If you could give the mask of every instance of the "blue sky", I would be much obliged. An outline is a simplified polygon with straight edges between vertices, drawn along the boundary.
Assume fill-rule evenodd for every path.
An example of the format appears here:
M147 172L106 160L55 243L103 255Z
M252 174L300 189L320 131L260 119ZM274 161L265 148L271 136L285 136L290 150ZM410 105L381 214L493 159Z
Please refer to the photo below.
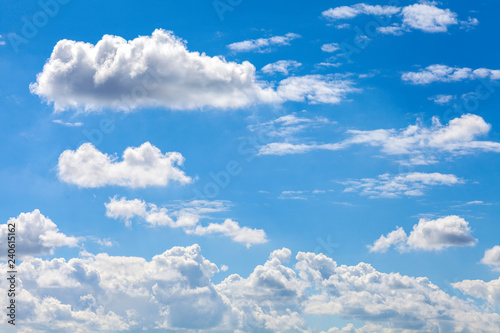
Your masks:
M498 172L500 145L500 73L497 17L499 5L491 1L417 2L403 1L375 2L222 1L217 2L51 1L2 2L0 29L0 125L2 165L0 169L2 236L8 220L17 222L20 290L19 326L25 331L165 331L184 330L260 332L403 332L495 332L500 326L500 266Z

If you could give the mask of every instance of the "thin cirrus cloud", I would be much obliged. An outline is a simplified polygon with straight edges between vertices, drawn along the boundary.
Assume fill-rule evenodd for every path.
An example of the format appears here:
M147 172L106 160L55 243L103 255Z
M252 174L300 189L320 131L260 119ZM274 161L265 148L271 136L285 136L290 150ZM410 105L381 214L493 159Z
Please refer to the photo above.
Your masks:
M246 60L242 63L230 62L219 56L211 57L203 53L188 51L186 43L171 32L159 29L154 31L151 36L141 36L129 41L118 36L106 35L96 44L64 40L59 41L35 82L30 85L31 93L37 95L48 104L53 104L55 112L60 112L72 109L87 112L108 109L116 111L129 111L143 108L154 107L176 110L189 110L206 108L235 109L262 103L283 103L287 101L338 104L349 93L358 91L351 81L335 79L327 75L314 75L288 78L275 84L277 89L270 88L271 84L256 79L255 66Z
M286 75L288 75L290 71L294 70L300 67L302 64L294 60L279 60L279 61L265 65L261 70L263 73L270 74L280 73Z
M368 246L370 252L386 252L390 247L394 246L401 252L413 250L435 251L439 251L449 247L456 247L473 246L478 242L471 234L471 229L468 222L462 218L455 215L451 215L433 220L420 219L408 236L403 229L400 227L375 241L373 245Z
M246 227L242 227L236 222L230 219L225 219L223 223L210 223L204 226L199 222L209 214L228 210L228 203L223 201L211 201L197 200L185 203L180 207L174 207L170 210L138 199L128 200L124 197L120 198L115 197L105 204L106 210L106 216L111 218L125 221L127 226L131 226L132 219L140 218L148 225L152 227L161 227L180 228L187 234L191 234L201 236L211 235L228 237L235 242L244 244L248 247L257 244L262 244L267 242L266 234L264 230L260 229L253 229Z
M500 80L500 70L494 70L485 68L473 69L465 67L452 67L444 65L435 64L427 67L416 72L406 72L402 74L401 79L412 84L420 85L424 85L436 82L456 82L468 80L481 79Z
M53 254L54 250L63 246L72 247L77 247L81 239L77 237L68 236L60 232L56 224L50 219L41 214L40 210L36 209L33 212L21 213L18 217L9 219L7 224L0 225L0 245L7 249L8 223L15 223L16 228L18 248L17 255L22 257L49 254Z
M302 37L295 33L288 33L283 36L274 36L267 38L263 38L248 40L232 43L226 46L232 51L235 52L259 52L263 53L272 51L275 47L281 46L290 45L290 42L295 39Z
M345 132L350 138L334 143L305 143L290 136L286 138L286 142L271 142L259 148L258 155L276 155L301 154L319 150L329 150L333 151L346 149L354 145L365 145L379 148L385 155L402 157L399 163L409 165L425 165L437 163L442 155L458 156L481 152L500 152L500 143L491 141L479 140L479 138L488 134L491 129L491 125L485 122L482 117L471 114L465 114L460 117L451 120L445 125L441 124L437 117L432 117L432 125L427 127L420 123L401 129L380 129L363 131L359 130L349 130Z
M393 175L387 173L374 178L366 178L355 180L350 180L342 182L346 187L344 190L345 193L358 193L363 196L367 196L372 199L377 198L387 198L414 197L424 195L424 191L431 187L440 186L451 186L461 184L466 181L452 174L431 173L413 172Z
M447 32L450 26L459 25L468 29L475 26L479 23L477 19L469 17L467 21L460 21L457 19L458 15L450 10L438 8L434 2L423 2L402 7L392 6L370 5L360 3L349 6L342 6L328 9L322 13L323 17L333 21L352 19L358 16L363 15L383 16L391 18L395 16L401 20L386 26L381 26L377 28L378 32L385 34L400 35L406 31L417 30L429 33L440 33Z
M85 188L95 188L107 186L119 186L135 188L142 188L150 186L167 186L173 181L183 184L189 183L193 180L178 168L184 163L184 158L179 152L168 152L164 154L156 147L147 142L138 147L128 147L123 153L122 161L117 161L117 157L102 153L90 143L84 143L76 150L66 150L59 156L58 165L58 175L62 181Z
M294 258L295 265L290 264L293 252L286 248L275 250L262 265L257 265L247 277L233 273L216 285L213 277L223 270L201 254L201 247L196 244L188 247L174 247L149 259L127 256L112 256L106 253L94 254L83 252L79 257L68 260L61 258L46 260L35 258L22 262L17 268L24 287L17 296L23 307L23 325L28 330L85 332L159 329L168 330L308 332L315 329L309 323L312 318L339 318L357 322L359 330L351 323L331 327L328 332L348 331L369 332L384 332L393 326L402 331L454 331L495 332L500 325L500 316L470 301L449 295L426 278L379 272L369 264L341 265L323 254L299 252ZM494 288L470 288L471 294L486 297ZM464 281L453 286L467 292ZM7 298L1 298L0 305L7 306Z

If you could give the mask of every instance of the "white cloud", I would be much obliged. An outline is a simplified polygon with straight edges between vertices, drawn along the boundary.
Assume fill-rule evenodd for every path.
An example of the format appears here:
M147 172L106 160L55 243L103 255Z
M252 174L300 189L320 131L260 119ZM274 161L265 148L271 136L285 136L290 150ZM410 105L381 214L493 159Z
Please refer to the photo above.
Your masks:
M394 16L401 18L401 23L393 23L387 26L382 26L377 28L378 32L385 34L402 35L404 31L418 30L429 33L447 32L449 27L460 23L462 27L469 28L475 26L479 23L477 19L468 17L468 21L458 21L458 15L449 9L443 9L436 7L436 2L423 2L401 7L391 6L369 5L360 3L349 6L342 6L328 9L322 13L323 16L334 21L342 19L352 19L361 15L387 16L392 18Z
M344 192L358 192L362 195L371 198L397 198L403 196L413 197L414 196L422 196L425 190L431 187L438 186L450 186L463 183L464 181L452 174L430 173L413 172L403 174L391 175L387 173L374 178L365 178L357 180L351 180L342 183L347 186Z
M448 26L458 24L457 18L457 14L447 9L442 9L438 8L432 3L421 3L407 6L402 9L403 24L411 28L431 33L441 32L445 32L448 30Z
M408 237L402 227L397 227L396 230L389 233L385 236L383 235L372 245L368 246L370 252L380 252L385 253L391 246L396 245L400 247L405 243Z
M302 37L300 35L293 33L288 33L283 36L275 36L268 38L263 38L248 40L232 43L227 46L231 51L236 52L269 52L275 47L280 46L289 45L292 40Z
M126 111L149 107L159 107L178 110L188 110L204 108L240 108L261 103L282 103L288 101L337 104L347 93L356 91L350 81L334 80L329 76L308 76L288 78L278 83L269 83L257 81L255 74L255 67L247 61L240 64L226 61L223 57L210 57L203 53L187 51L186 43L171 32L159 29L153 32L152 36L142 36L129 41L117 36L106 35L95 45L88 43L63 40L58 42L43 69L37 76L37 82L30 84L30 91L39 96L49 104L53 104L56 112L70 109L92 111L107 109ZM277 36L266 40L269 45L287 44L291 40L299 37L293 33L286 36ZM278 86L277 91L269 86Z
M65 246L72 247L78 246L79 238L66 235L60 232L57 226L53 221L46 217L37 209L32 212L22 213L16 218L9 219L7 223L0 225L0 247L7 249L8 223L15 223L15 233L17 248L17 255L22 256L34 256L53 253L55 249Z
M138 199L128 200L124 197L120 198L115 197L110 199L110 202L105 203L106 211L106 216L115 219L123 220L127 226L131 226L131 220L135 218L140 218L150 226L155 227L160 227L181 228L185 233L202 236L209 235L218 235L228 237L235 242L245 244L248 248L252 245L266 243L267 241L265 230L259 229L253 229L246 227L242 227L236 222L230 219L226 219L223 223L211 223L206 226L201 226L200 221L206 217L206 214L227 211L230 203L223 201L211 201L197 200L183 203L182 205L173 206L170 210L164 207L159 207L154 204L148 203Z
M458 289L462 292L466 294L470 295L474 297L483 299L492 304L500 305L500 277L499 279L486 282L482 280L466 280L452 284L453 287Z
M325 52L332 53L340 49L340 47L338 43L330 43L328 44L324 44L321 46L321 50Z
M387 236L382 236L375 242L373 246L369 246L370 252L385 252L392 246L396 246L400 252L411 250L440 251L445 248L452 247L474 246L478 241L471 235L471 230L468 222L456 215L452 215L432 220L420 219L418 224L414 225L412 231L408 237L403 229L399 227L394 231L390 232Z
M117 36L106 35L95 45L88 43L63 40L58 42L43 69L37 76L37 82L30 85L31 92L41 97L49 103L53 103L56 111L71 109L98 110L107 108L125 110L158 106L170 109L196 109L204 107L227 108L237 108L260 102L275 102L279 100L273 91L257 83L255 77L255 67L246 61L241 64L227 61L221 57L209 57L203 53L187 51L185 42L168 31L159 29L154 31L152 36L142 36L129 41Z
M397 24L392 24L394 25L386 26L382 26L377 28L377 31L383 34L393 35L398 36L403 34L406 29L403 27Z
M240 227L238 223L230 219L226 219L223 223L211 223L207 226L198 225L193 229L195 230L187 229L185 233L192 234L201 236L217 234L225 236L231 238L235 242L242 243L249 247L255 244L262 244L267 242L266 235L265 231L261 229L253 229L246 227Z
M402 80L414 84L423 85L435 82L457 82L467 80L473 80L479 78L487 78L492 80L496 80L500 79L500 70L493 70L484 68L480 68L475 70L466 67L462 68L435 64L427 67L416 72L406 72L402 74Z
M267 74L270 74L281 73L285 75L288 75L290 70L291 71L303 65L302 64L296 61L292 60L279 60L279 61L265 65L261 70L263 72Z
M286 264L292 257L291 251L285 248L273 251L265 263L255 267L247 278L234 273L216 285L211 280L219 270L217 266L202 256L198 245L184 247L175 247L149 260L139 257L113 256L103 253L96 255L83 252L78 258L45 260L33 259L21 263L18 268L19 294L16 299L23 304L23 324L25 329L40 332L70 331L75 332L135 330L178 330L268 332L309 332L315 329L308 326L308 319L344 319L365 325L356 332L415 332L442 331L495 332L500 324L500 316L476 305L472 302L448 295L424 277L411 277L393 273L381 273L365 262L354 266L339 265L326 255L300 252L295 256L295 265ZM353 331L354 325L347 325L343 331ZM0 304L5 307L7 299L2 297ZM329 332L337 332L342 330L332 327ZM3 321L1 329L8 325Z
M486 250L484 256L481 260L481 263L491 266L494 270L500 271L500 246L497 245L490 249Z
M343 6L329 9L323 12L322 11L322 15L327 18L334 20L343 19L350 19L363 14L366 15L391 16L400 12L402 10L398 7L392 6L368 5L363 3L359 3L351 6Z
M444 154L450 154L456 156L470 154L477 152L500 152L500 143L489 141L478 140L479 137L488 134L491 129L491 125L487 123L479 115L465 114L458 118L453 119L446 125L442 125L437 117L432 118L432 125L428 127L418 123L399 130L393 129L379 129L366 131L356 130L349 130L345 132L351 137L339 142L326 144L311 143L273 142L260 147L258 155L279 155L304 153L317 150L342 150L354 145L367 145L380 148L382 153L392 156L402 156L406 158L397 162L402 164L413 165L423 165L437 163L440 156Z
M359 89L353 87L353 82L348 80L338 79L330 75L305 75L307 76L295 77L290 77L281 81L277 89L278 95L285 100L299 102L307 102L311 104L317 104L321 103L332 104L337 104L344 100L347 93L359 92Z
M55 119L57 120L53 120L54 123L62 125L68 127L80 127L84 124L81 122L66 122L59 119Z
M432 97L429 97L429 100L431 100L435 103L440 105L444 105L449 103L451 101L457 97L453 95L444 95L440 94Z
M59 176L62 181L82 187L101 187L109 185L138 188L150 186L165 186L174 180L185 185L193 180L177 167L182 165L185 159L179 152L168 152L164 154L156 147L147 142L138 147L129 147L123 152L123 161L117 161L116 157L100 152L90 143L82 144L76 151L66 150L60 155L58 165Z

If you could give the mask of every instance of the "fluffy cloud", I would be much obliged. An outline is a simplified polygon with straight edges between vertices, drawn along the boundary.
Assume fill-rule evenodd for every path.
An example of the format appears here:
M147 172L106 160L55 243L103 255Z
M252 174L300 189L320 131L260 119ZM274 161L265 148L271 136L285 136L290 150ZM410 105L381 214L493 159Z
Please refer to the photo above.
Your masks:
M33 256L47 254L52 254L55 249L63 246L76 247L79 241L77 237L68 236L60 232L56 224L48 218L43 215L37 208L32 212L22 213L16 218L12 218L8 220L7 224L0 225L0 246L6 249L7 245L8 223L15 223L16 235L17 255L22 256Z
M470 302L447 294L424 277L411 277L393 273L381 273L365 262L353 266L339 265L326 255L300 252L295 257L295 265L287 264L292 258L292 252L285 248L273 251L265 263L255 267L247 278L234 273L216 285L210 280L219 270L217 266L202 256L198 245L184 247L175 247L149 260L137 257L114 257L104 253L96 255L83 252L78 258L45 260L33 259L24 262L18 266L20 291L17 300L24 306L19 318L26 330L58 332L121 331L184 330L266 332L312 332L305 318L339 318L365 325L357 331L351 324L341 331L362 332L419 332L440 331L495 332L500 324L500 316ZM333 327L328 332L338 332L342 329ZM5 306L6 298L2 298L1 305Z
M392 246L396 246L400 252L411 250L440 251L445 248L452 247L474 246L478 241L471 235L471 230L468 222L458 216L452 215L432 220L420 219L418 224L414 225L412 231L408 237L402 228L398 228L385 236L382 235L372 246L369 246L370 252L384 252Z
M378 130L366 131L352 130L347 132L353 136L344 142L344 144L367 144L371 146L380 147L382 152L389 155L406 155L410 160L400 161L405 164L428 164L435 163L440 153L450 153L456 155L470 154L478 151L491 152L500 152L500 143L496 142L476 140L481 136L488 134L491 128L490 124L486 123L482 117L470 114L465 114L459 118L451 119L447 125L442 125L437 117L433 117L431 127L425 127L420 124L412 125L404 129L398 130L391 129L387 130L382 129Z
M413 172L409 173L395 175L385 174L381 175L376 178L367 178L342 182L347 186L344 192L358 192L362 195L371 198L397 198L403 196L422 196L424 190L434 186L449 186L463 183L464 181L452 174L430 173Z
M151 186L167 186L172 180L184 184L188 183L193 180L178 168L185 160L179 152L168 152L164 154L156 147L147 142L138 147L129 147L123 152L123 161L117 161L116 157L100 152L90 143L82 144L76 151L66 150L59 156L58 167L59 176L62 181L82 187L96 188L111 185L137 188Z
M288 75L290 70L291 71L303 65L302 64L296 61L292 60L279 60L279 61L265 65L261 70L263 72L267 74L270 74L281 73L285 75Z
M123 110L157 106L173 109L195 109L204 107L227 108L236 108L259 102L273 102L277 100L274 92L258 84L255 79L255 67L246 61L241 64L227 61L220 57L210 57L202 53L188 51L185 42L168 31L156 29L151 36L142 36L129 41L117 36L106 35L95 45L88 43L63 40L58 42L43 69L37 76L37 82L30 85L31 92L54 104L55 111L60 111L72 108L90 110L109 108Z
M236 222L230 219L226 219L223 223L211 223L206 226L202 226L200 222L206 214L224 211L228 210L228 203L224 201L208 201L198 200L184 203L180 206L174 206L170 210L164 207L159 207L154 204L148 203L138 199L128 200L124 197L120 198L115 197L110 199L110 202L105 203L106 211L106 216L111 218L125 221L127 226L131 226L131 220L135 218L140 218L150 226L155 227L160 227L181 228L188 234L192 234L201 236L210 235L219 235L227 237L238 243L242 243L249 247L256 244L267 243L266 232L261 229L253 229L246 227L242 227Z
M227 46L231 51L236 52L267 52L271 51L273 47L289 45L292 40L302 37L300 35L293 33L288 33L283 36L275 36L268 38L262 38L232 43Z
M340 49L340 47L338 43L330 43L328 44L324 44L321 46L321 50L325 52L332 53Z
M448 30L448 26L458 24L457 18L457 14L447 9L442 9L438 8L431 3L421 3L407 6L402 9L403 24L411 28L431 33L441 32L445 32Z
M400 249L404 249L403 245L404 245L408 237L402 227L397 227L397 229L389 233L385 236L383 235L372 245L368 246L370 252L378 252L385 253L391 246L396 245Z
M485 122L481 116L466 114L458 118L450 120L448 124L442 125L437 117L432 117L432 126L426 127L419 123L398 130L394 129L379 129L366 131L356 130L349 130L345 133L351 137L339 142L326 144L310 143L274 142L259 147L259 155L279 155L304 153L317 150L338 150L345 149L353 145L367 145L380 148L382 153L388 155L405 157L405 159L397 161L402 164L424 165L436 163L441 154L462 155L471 154L475 152L500 152L500 143L496 142L478 140L479 137L488 134L491 129L491 125Z
M186 110L205 108L239 108L260 103L282 103L289 100L303 102L337 104L346 93L355 91L350 81L334 80L328 76L307 76L287 79L280 82L268 83L257 81L255 74L255 67L246 60L242 63L228 62L222 57L210 57L202 53L189 51L186 47L186 42L164 30L155 30L151 36L142 36L129 41L117 36L105 35L96 45L68 40L62 40L58 42L35 83L30 84L31 92L39 96L49 104L53 104L56 112L72 109L90 111L109 109L126 111L149 107L162 107L167 109ZM294 33L265 39L231 44L234 50L243 50L260 49L265 46L284 45L298 36ZM267 68L271 70L289 71L281 63ZM298 63L290 63L288 68L297 67ZM278 86L277 91L269 86ZM312 87L304 86L311 83Z
M484 256L481 261L481 263L491 266L495 270L500 270L500 246L497 245L490 249L486 250Z
M476 69L474 70L470 68L453 67L435 64L436 65L431 65L417 72L406 72L402 74L402 80L413 84L422 85L429 84L435 82L455 82L467 80L472 80L480 78L487 78L492 80L496 80L500 79L500 70L495 70L483 68Z
M500 277L499 279L486 282L482 280L466 280L452 284L453 287L458 289L462 292L477 298L483 299L492 304L500 305Z
M328 9L322 13L324 17L334 21L342 19L351 19L361 15L385 16L389 17L398 16L402 21L386 26L382 26L377 29L380 33L396 35L400 35L405 31L418 30L429 33L447 32L449 27L455 25L461 25L462 27L469 28L477 25L479 20L469 17L467 21L458 21L457 14L448 9L443 9L436 7L436 2L422 2L403 7L372 5L361 3L349 6L342 6Z

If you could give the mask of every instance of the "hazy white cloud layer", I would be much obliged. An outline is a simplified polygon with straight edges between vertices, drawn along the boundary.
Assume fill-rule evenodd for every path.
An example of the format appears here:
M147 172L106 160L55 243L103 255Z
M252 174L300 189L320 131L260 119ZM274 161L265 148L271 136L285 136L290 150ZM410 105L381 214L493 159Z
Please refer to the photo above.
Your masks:
M75 332L163 330L234 332L312 332L305 318L340 318L346 321L357 321L359 330L349 323L344 329L333 327L327 332L496 332L500 324L500 315L444 292L426 278L405 276L397 273L381 273L365 262L350 266L338 266L334 260L322 254L299 252L291 264L292 252L285 248L273 251L263 265L257 265L246 278L234 273L216 285L211 280L219 271L218 266L202 256L198 245L184 247L175 247L148 260L144 258L82 252L78 258L45 260L31 259L19 265L19 294L17 299L24 307L18 318L23 331L52 332ZM486 297L497 288L490 283L481 288L469 289L477 297ZM454 285L466 292L469 280ZM6 306L6 297L1 299L1 306Z
M388 25L382 25L377 29L380 33L387 34L399 35L406 31L417 30L429 33L440 33L447 32L449 27L456 25L469 29L479 24L477 19L469 17L466 21L459 21L457 14L448 9L438 8L435 2L422 2L402 7L392 6L371 5L360 3L348 6L342 6L328 9L322 13L323 17L333 21L352 19L361 15L367 15L387 17L389 20ZM391 23L392 18L396 19Z
M227 46L231 51L236 52L270 52L276 47L280 46L289 45L292 40L302 37L300 35L293 33L288 33L283 36L275 36L267 38L263 38L248 40L232 43Z
M432 125L426 126L419 122L402 129L380 129L364 131L358 130L349 130L345 133L350 137L336 143L306 143L300 142L289 135L286 139L290 142L273 142L259 147L259 155L281 155L305 153L318 150L341 150L356 145L366 145L379 148L383 154L404 157L397 162L402 164L423 165L437 163L440 157L446 154L453 156L471 154L477 152L500 152L500 143L491 141L477 140L490 132L491 126L481 116L466 114L451 120L445 125L441 124L437 117L432 117Z
M151 186L165 186L174 180L185 185L193 180L178 167L183 165L184 158L179 152L168 152L164 154L156 147L147 142L138 147L129 147L123 152L122 161L117 161L117 157L100 152L90 143L83 144L76 150L66 150L59 156L58 167L59 177L62 181L82 187L93 188L107 186L120 186L136 188L141 188Z
M427 67L416 72L406 72L402 74L402 80L413 84L422 85L429 84L435 82L455 82L478 79L487 79L496 80L500 79L500 70L494 70L485 68L473 69L465 67L464 68L435 64Z
M364 196L371 198L396 198L404 196L410 197L423 195L425 190L437 186L450 186L465 183L463 180L452 174L412 172L408 173L393 175L387 173L374 178L365 178L357 180L351 180L342 183L347 186L343 192L357 192Z
M239 108L260 103L282 103L288 101L337 104L347 93L356 91L350 81L334 80L329 76L316 75L299 77L291 77L280 82L268 83L257 81L255 73L255 66L247 61L241 63L229 62L220 56L210 57L203 53L188 51L185 41L177 37L171 32L159 29L154 31L151 36L141 36L129 41L118 36L106 35L95 45L88 43L64 40L58 42L43 69L37 76L36 82L30 85L30 91L39 96L49 104L53 104L56 112L70 109L89 111L106 109L128 111L140 108L155 107L180 110L188 110L206 108ZM235 50L250 50L267 46L285 45L298 36L293 34L266 39L236 43L231 48ZM268 65L263 71L288 73L290 69L298 67L300 63L290 61ZM271 85L278 86L274 90Z
M46 217L36 208L33 212L21 213L18 217L9 219L7 223L11 223L15 224L15 231L16 237L15 241L17 246L16 255L23 257L26 256L33 256L53 253L55 249L65 246L72 247L76 247L81 239L75 237L66 235L60 232L57 226L53 221ZM2 224L0 227L0 247L7 249L7 236L9 232L7 224Z
M478 241L471 235L471 229L468 222L456 215L451 215L433 220L420 219L408 236L403 229L399 227L385 236L382 235L373 245L369 246L370 252L385 252L393 245L401 252L413 250L438 251L450 247L474 246Z
M266 232L261 229L253 229L246 227L242 227L236 222L230 219L225 219L224 223L210 223L205 226L201 225L200 221L205 218L207 214L225 211L229 209L228 203L224 201L210 201L198 200L185 203L179 206L175 206L169 209L145 202L138 199L128 200L124 197L120 198L114 197L106 205L106 216L111 218L124 220L127 226L131 226L132 220L136 218L140 218L148 225L154 227L160 227L181 228L188 234L192 234L201 236L212 235L216 235L228 237L235 242L244 244L248 247L257 244L267 243Z

